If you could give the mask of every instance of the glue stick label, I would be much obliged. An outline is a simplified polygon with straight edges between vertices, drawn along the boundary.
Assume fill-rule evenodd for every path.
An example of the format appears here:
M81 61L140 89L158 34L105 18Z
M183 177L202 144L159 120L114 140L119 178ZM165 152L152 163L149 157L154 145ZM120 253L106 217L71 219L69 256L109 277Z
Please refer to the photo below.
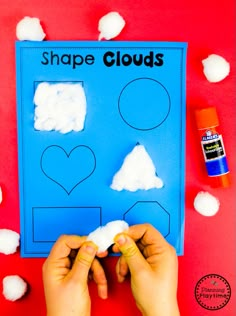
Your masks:
M223 135L219 135L216 131L208 130L202 135L201 144L202 148L206 165L208 174L210 176L217 176L225 174L229 172L225 152L222 136Z

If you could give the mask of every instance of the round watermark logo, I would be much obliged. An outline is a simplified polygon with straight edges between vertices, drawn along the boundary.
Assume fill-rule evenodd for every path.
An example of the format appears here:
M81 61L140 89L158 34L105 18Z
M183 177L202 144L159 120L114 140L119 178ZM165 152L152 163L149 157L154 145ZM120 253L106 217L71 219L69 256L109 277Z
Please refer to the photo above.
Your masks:
M223 277L217 274L210 274L203 276L197 283L195 289L195 297L199 305L208 310L218 310L226 306L230 299L231 295L231 289L229 284L227 280Z

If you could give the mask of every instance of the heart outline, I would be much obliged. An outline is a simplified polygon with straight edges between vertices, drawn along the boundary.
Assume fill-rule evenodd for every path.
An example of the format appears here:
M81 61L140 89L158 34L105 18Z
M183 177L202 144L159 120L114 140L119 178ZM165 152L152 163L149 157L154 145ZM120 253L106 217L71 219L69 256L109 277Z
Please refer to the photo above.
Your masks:
M45 176L58 185L59 185L69 196L73 190L81 183L87 179L92 175L96 168L96 157L92 149L89 147L85 145L80 145L73 147L69 153L62 147L57 145L51 145L47 147L46 147L41 155L40 164L41 169ZM82 147L88 149L92 155L94 159L94 165L91 172L85 177L83 178L74 185L71 190L68 191L61 183L57 181L53 178L47 174L48 173L44 171L43 164L43 158L46 151L50 148L52 148L53 147L57 148L61 150L62 150L68 159L69 159L72 152L78 148Z

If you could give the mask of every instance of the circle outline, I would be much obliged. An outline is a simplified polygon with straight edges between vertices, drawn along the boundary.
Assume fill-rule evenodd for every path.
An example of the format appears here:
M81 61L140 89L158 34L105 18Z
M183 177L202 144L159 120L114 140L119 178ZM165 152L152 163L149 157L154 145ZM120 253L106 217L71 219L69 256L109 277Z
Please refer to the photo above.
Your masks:
M147 77L141 77L132 80L125 85L121 91L118 100L118 107L119 113L123 121L129 126L134 129L142 131L147 131L152 130L158 127L164 123L168 116L170 112L171 108L171 99L168 91L162 83L155 79ZM120 108L120 102L121 96L123 92L126 88L129 85L134 82L142 79L151 80L159 84L164 89L167 94L168 99L169 101L168 105L168 109L167 113L162 121L158 124L150 128L141 128L135 127L128 123L127 121L122 114L122 112Z

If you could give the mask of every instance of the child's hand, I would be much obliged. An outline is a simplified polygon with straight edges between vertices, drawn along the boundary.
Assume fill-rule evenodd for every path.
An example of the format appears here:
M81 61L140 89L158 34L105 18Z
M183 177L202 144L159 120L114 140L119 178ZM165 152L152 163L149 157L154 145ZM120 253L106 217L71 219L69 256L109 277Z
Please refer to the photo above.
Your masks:
M179 316L179 312L176 295L177 289L178 264L175 249L170 245L166 241L162 236L155 228L148 224L139 225L131 226L126 234L118 234L115 238L116 245L112 248L116 252L120 251L122 254L117 264L117 271L118 281L122 282L130 270L131 276L131 288L138 307L144 316Z
M86 237L72 236L64 236L60 237L53 247L49 256L43 266L43 275L44 287L47 309L47 316L73 316L77 315L82 316L86 316L90 315L91 303L87 284L88 280L89 271L93 273L93 278L97 284L98 288L98 295L102 298L107 298L107 282L104 271L98 260L95 258L97 247L93 242L86 242ZM77 254L73 256L73 253L78 252Z

